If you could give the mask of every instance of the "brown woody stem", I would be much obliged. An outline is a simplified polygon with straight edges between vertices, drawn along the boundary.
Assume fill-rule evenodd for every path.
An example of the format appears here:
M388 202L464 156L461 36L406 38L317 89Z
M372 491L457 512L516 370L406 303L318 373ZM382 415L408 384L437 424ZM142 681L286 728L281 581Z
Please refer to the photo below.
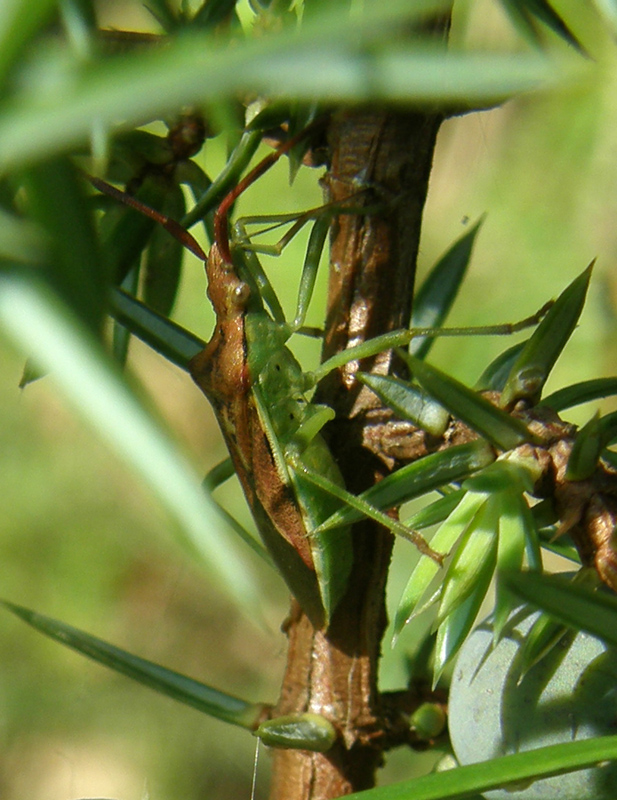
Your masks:
M355 110L334 115L330 127L331 169L327 181L332 202L344 202L361 185L373 188L374 196L365 202L374 209L376 196L382 203L379 213L340 215L333 224L330 282L323 358L380 334L405 326L409 320L422 213L440 117L433 115ZM380 647L386 625L385 586L392 550L392 535L370 521L354 526L354 566L349 587L327 631L315 630L295 603L286 629L289 639L288 664L276 714L311 711L322 714L332 721L340 735L333 749L326 754L287 750L273 750L273 776L270 800L325 800L372 787L385 750L391 745L391 715L382 704L377 682ZM319 399L336 409L337 418L329 430L329 442L351 491L359 493L389 471L379 452L375 423L382 411L375 407L375 398L352 379L357 361L330 375L319 388ZM383 374L393 370L392 352L379 355L362 367Z

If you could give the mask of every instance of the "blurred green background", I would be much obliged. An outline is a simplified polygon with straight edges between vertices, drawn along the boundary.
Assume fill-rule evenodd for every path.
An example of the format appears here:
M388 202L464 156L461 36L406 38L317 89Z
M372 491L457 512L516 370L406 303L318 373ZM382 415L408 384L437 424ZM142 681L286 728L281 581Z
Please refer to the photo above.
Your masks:
M208 574L179 546L169 519L138 482L64 404L48 378L18 390L24 360L0 340L0 463L2 596L75 625L138 654L249 699L275 702L284 666L286 640L280 630L288 602L280 579L253 558L265 598L252 620L240 612L211 584ZM575 86L527 96L498 109L448 120L440 133L426 212L420 259L422 275L470 222L489 212L476 246L470 274L450 321L462 325L514 321L531 313L564 288L595 256L597 263L588 304L579 327L551 379L548 392L568 382L615 373L617 214L617 74L614 45L606 39L600 67ZM123 800L249 798L255 741L249 735L167 700L50 642L4 613L0 614L0 799L59 800L84 797L115 797ZM207 402L186 375L134 341L130 361L200 473L224 458L224 449ZM291 189L287 185L285 164L280 164L244 197L239 212L269 214L319 204L318 171L304 170ZM490 359L512 342L495 339L439 340L431 360L471 383ZM175 319L207 339L212 323L202 266L188 257ZM476 3L455 33L498 48L508 34L501 15L490 1ZM299 238L279 259L266 263L291 310L303 244ZM136 1L101 4L101 24L141 30L152 22ZM385 642L382 688L400 688L405 680L405 658L414 636L410 631L392 652ZM415 557L412 547L398 544L388 599L393 610ZM383 780L409 777L426 763L421 756L400 751L390 758ZM203 162L212 174L224 163L220 142L208 143ZM233 485L221 492L238 516L250 524ZM257 796L266 795L268 755L261 753ZM310 321L319 325L324 274ZM588 419L590 408L580 407L568 417L577 423ZM301 344L302 357L316 358L317 344ZM602 37L591 27L580 35Z

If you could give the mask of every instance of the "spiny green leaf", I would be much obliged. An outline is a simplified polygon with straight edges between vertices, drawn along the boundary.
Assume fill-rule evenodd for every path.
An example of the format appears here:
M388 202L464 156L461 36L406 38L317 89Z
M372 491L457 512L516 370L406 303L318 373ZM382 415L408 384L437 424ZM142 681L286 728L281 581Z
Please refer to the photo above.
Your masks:
M500 405L504 408L510 408L520 399L527 399L534 403L538 402L543 387L554 365L573 332L577 323L584 304L594 262L562 292L530 338L513 366L501 396Z
M470 491L492 494L515 490L520 493L533 491L534 481L540 476L541 471L537 466L535 460L531 459L520 461L506 457L502 457L483 469L475 475L465 480L463 488Z
M514 449L522 443L532 441L534 437L527 429L522 421L515 419L463 384L432 366L410 355L409 362L414 376L431 395L454 415L502 450Z
M144 266L144 302L164 316L170 316L175 301L180 281L184 250L182 243L173 237L161 226L156 226L149 241ZM182 219L186 210L185 198L181 188L176 185L167 193L161 209L162 213L176 220Z
M131 333L128 328L114 320L112 342L112 353L115 361L123 367L126 365L131 336ZM138 290L141 270L141 264L136 262L126 276L121 285L121 290L125 291L129 295L136 295Z
M527 342L520 342L510 347L502 353L483 371L474 388L478 391L502 391L512 367Z
M559 390L541 399L540 405L549 407L558 412L571 407L617 394L617 377L609 377L589 380L577 383Z
M580 557L568 533L562 533L557 537L559 521L556 514L552 500L543 500L535 505L530 510L532 524L538 543L545 549L577 563L580 567ZM534 564L528 557L531 568L541 570L540 561Z
M309 101L319 100L357 102L381 101L471 105L500 101L519 92L564 79L567 71L536 53L487 53L445 52L443 46L432 44L420 49L416 38L400 47L391 47L392 33L424 16L428 10L448 6L446 2L391 0L387 3L366 3L361 14L349 15L348 10L327 7L323 14L299 30L287 29L229 47L227 42L199 31L169 41L165 48L119 56L86 65L66 65L66 54L44 53L44 62L17 97L0 112L0 161L5 171L87 141L95 119L100 126L143 124L144 119L176 111L181 106L220 101L220 97L249 92ZM43 84L41 74L60 74L50 93Z
M497 575L495 605L493 621L494 644L498 643L505 625L515 603L515 599L500 580L500 573L520 570L523 561L526 539L526 521L524 511L528 509L527 502L521 494L515 490L503 492L500 499L499 534L496 565L497 569Z
M617 647L617 597L612 593L597 590L594 586L581 583L574 583L568 578L558 575L549 576L532 572L525 572L504 575L504 581L511 591L524 600L532 603L548 613L555 619L571 627L578 628L602 639L613 647Z
M204 349L205 343L200 339L169 319L157 313L138 300L119 289L114 289L110 297L110 312L115 319L143 341L170 361L183 369L188 371L188 361Z
M431 583L438 573L439 567L435 562L425 556L421 556L412 573L406 586L398 606L395 617L394 625L393 646L403 628L418 611L417 607L427 591ZM457 506L435 534L431 541L432 547L440 552L449 552L471 524L486 500L486 496L481 494L468 492L464 495Z
M95 333L100 332L103 319L109 278L107 269L95 232L94 222L87 203L83 182L76 169L67 158L59 158L24 171L22 178L29 215L45 232L49 249L45 257L44 276L74 312Z
M400 418L408 420L434 436L442 436L449 421L449 412L424 392L406 381L393 377L357 372L355 376L356 380L366 385Z
M160 228L153 219L137 210L126 205L113 205L101 219L101 233L113 281L117 284L121 285L126 276L136 263L153 235ZM170 189L166 180L162 180L157 176L149 176L141 184L133 197L151 208L161 211L166 205ZM156 233L160 239L165 231Z
M428 274L414 298L410 328L436 328L441 326L452 306L466 273L475 239L484 218L483 216L473 227L454 243ZM410 343L409 352L419 358L425 358L433 343L434 339L423 337L415 337Z
M147 0L144 4L146 8L158 22L165 31L173 31L178 25L178 21L176 13L172 8L168 0Z
M215 505L219 515L225 522L231 531L232 529L241 539L248 546L269 566L276 571L276 566L270 554L260 542L247 530L238 521L226 508L219 503L215 497L210 498Z
M617 436L617 412L613 412L600 418L600 422L601 438L605 445L611 445L615 443Z
M214 503L220 515L232 530L238 534L242 540L246 544L270 566L275 569L274 563L270 555L263 545L242 526L217 500L212 492L235 474L235 470L231 458L227 458L208 471L203 481L203 487Z
M302 131L318 118L323 115L326 109L325 104L317 102L305 103L293 102L292 100L288 122L288 132L289 136L294 136ZM289 183L292 185L305 158L311 150L311 143L307 138L302 138L287 154L289 165Z
M209 470L204 478L203 483L206 490L210 493L232 477L235 473L235 469L232 461L229 457L224 459Z
M604 446L601 421L599 414L596 414L578 431L568 461L565 478L570 481L578 481L588 479L597 468L599 458Z
M191 20L192 24L196 24L200 27L204 29L212 28L224 21L235 12L237 0L204 0L204 1Z
M526 552L527 561L531 569L538 571L542 571L542 554L540 544L540 536L536 520L526 500L522 497L519 511L518 524L522 525L525 538Z
M363 493L358 497L379 509L389 509L449 483L462 480L473 472L494 461L494 455L486 443L481 441L476 441L453 447L443 451L425 456L397 471ZM325 530L354 522L362 518L362 514L351 508L342 508L320 525L318 530Z
M445 575L437 621L439 625L475 591L476 587L486 570L490 570L491 577L494 570L497 552L499 515L501 510L501 495L497 494L488 497L471 522L459 544Z
M263 709L263 704L250 703L212 688L202 683L150 661L141 658L67 624L7 601L0 601L0 605L19 617L38 631L85 656L177 701L193 707L201 712L229 723L253 730Z
M494 569L494 562L487 559L478 573L470 594L448 614L438 628L435 652L433 685L436 685L444 669L457 653L471 629L488 590Z
M195 204L181 221L183 227L188 228L201 220L212 212L225 196L239 181L242 174L247 167L262 141L262 131L249 129L244 131L238 143L228 158L224 167L213 182L209 184L206 188L202 188L199 196L195 196ZM192 189L195 184L191 183Z
M518 674L513 676L520 682L534 665L550 654L557 645L561 642L568 631L567 627L556 621L546 614L540 614L526 635L521 647L516 665ZM559 659L565 655L565 649L560 648Z
M540 21L565 41L581 53L585 53L584 49L562 16L560 16L546 0L501 0L502 4L517 25L521 29L535 42L539 42L540 38L534 22Z
M461 800L465 798L475 798L478 793L501 787L532 782L533 780L594 766L603 761L615 760L617 756L617 736L608 736L543 747L523 753L503 756L476 764L456 768L442 772L429 774L415 779L347 795L345 800L435 800Z
M464 489L456 489L439 498L439 499L425 506L410 517L406 519L404 523L409 527L416 529L422 529L443 522L458 505L466 493Z
M613 412L602 417L595 415L577 434L568 462L566 473L566 478L573 481L586 479L591 476L597 467L600 456L606 454L605 446L614 443L617 433L617 412Z

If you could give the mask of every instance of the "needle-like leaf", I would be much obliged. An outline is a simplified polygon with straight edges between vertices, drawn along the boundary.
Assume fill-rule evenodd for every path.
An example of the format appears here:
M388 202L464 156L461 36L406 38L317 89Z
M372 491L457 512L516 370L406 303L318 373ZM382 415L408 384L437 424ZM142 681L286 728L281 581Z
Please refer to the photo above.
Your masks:
M475 239L484 218L483 216L473 227L454 243L428 274L414 298L410 328L437 328L441 326L452 306L466 273ZM425 358L435 339L423 337L415 337L410 343L409 352L421 359Z
M229 695L179 673L137 656L67 624L8 601L0 601L1 605L40 632L60 643L160 693L209 715L229 723L253 730L263 709L263 704L251 703Z
M410 517L405 520L405 524L409 527L416 529L422 529L443 522L458 505L465 494L465 490L461 489L456 489L439 498L439 499L425 506Z
M22 180L27 206L31 219L36 221L47 236L48 249L45 254L42 271L46 278L62 298L93 332L100 333L103 320L109 279L106 262L96 234L94 221L86 200L85 185L77 170L68 158L61 157L23 171Z
M173 237L162 226L156 226L149 241L144 266L144 299L147 304L164 316L169 316L173 307L180 282L184 249L182 243ZM181 188L176 185L169 190L161 209L162 213L176 220L182 219L185 214L186 206L184 195Z
M475 385L476 391L502 391L512 367L526 343L527 342L520 342L510 347L502 353L492 362L485 369Z
M432 366L409 355L409 363L415 377L430 394L454 415L502 450L510 450L525 442L533 441L533 437L522 421L514 418L495 406L476 392Z
M602 434L602 426L600 416L596 414L578 431L569 458L565 476L567 480L574 481L584 480L590 477L598 466L598 461L605 444Z
M542 399L540 405L549 407L558 412L571 407L617 394L617 377L609 377L584 381L558 390Z
M536 44L541 42L537 23L541 22L582 54L586 53L580 42L568 25L563 16L560 16L546 0L501 0L501 4L508 13L520 31Z
M384 403L388 407L401 418L408 420L434 436L442 436L449 422L449 414L447 410L424 392L410 383L394 377L357 372L355 376L356 380L368 386Z
M573 332L583 308L594 262L562 292L530 338L513 366L501 396L500 404L502 408L510 408L518 399L526 399L534 403L538 401L543 387L554 365Z
M110 296L110 312L114 319L168 360L185 370L188 370L188 361L204 349L205 343L199 338L166 317L162 316L134 297L119 289L114 289Z
M496 560L498 537L498 522L501 509L501 492L487 497L468 527L448 567L443 586L437 620L439 625L471 595L482 581L485 572L489 569L492 576Z
M413 36L408 46L392 47L392 34L450 3L443 2L392 0L387 3L365 3L361 13L350 15L346 4L325 4L321 13L298 30L289 28L229 46L226 40L201 32L175 38L164 47L103 60L86 65L68 62L63 50L41 53L39 68L29 73L23 91L0 112L0 162L7 170L85 142L90 135L94 119L102 126L142 124L145 119L173 112L183 106L217 102L222 96L256 92L262 95L292 97L310 102L323 98L331 102L408 102L474 106L498 102L517 93L564 79L566 71L538 53L447 52L429 40L423 48ZM50 74L57 77L50 92L46 82Z
M484 793L496 788L531 782L536 779L570 772L617 758L617 735L542 747L532 751L508 755L483 762L423 776L415 779L346 796L346 800L431 800L462 800L466 798L477 798L478 793Z
M497 552L497 573L495 607L493 622L494 644L498 643L504 627L516 601L513 596L505 587L500 579L501 573L520 570L523 562L526 540L527 529L525 512L528 512L528 506L523 496L518 491L506 491L501 494L500 502L499 529L499 536Z
M559 575L549 576L532 572L505 574L503 579L512 592L523 599L536 605L563 624L583 630L602 639L612 646L617 648L617 597L609 592L597 591L596 587L580 583L574 583L569 579Z
M403 628L418 611L418 605L423 598L439 570L439 566L428 557L422 556L415 567L405 588L397 609L394 624L393 646ZM459 503L439 529L431 540L431 546L441 552L449 552L471 524L483 505L486 501L486 495L470 492L465 494Z
M444 669L461 647L473 625L490 584L494 567L494 560L485 560L469 595L449 613L438 628L435 651L433 685L436 685Z
M361 500L374 506L379 509L390 509L449 483L462 480L493 461L494 455L491 449L485 442L477 441L456 446L440 452L428 455L398 470L359 496ZM358 521L364 515L353 508L344 507L337 511L319 526L317 530L321 531Z

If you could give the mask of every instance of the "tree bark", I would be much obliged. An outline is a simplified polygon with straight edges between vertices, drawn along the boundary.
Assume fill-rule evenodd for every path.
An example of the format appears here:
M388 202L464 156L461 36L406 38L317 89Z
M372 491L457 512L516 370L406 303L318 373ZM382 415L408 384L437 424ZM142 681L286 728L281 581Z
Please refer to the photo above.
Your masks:
M333 224L328 308L323 357L409 323L421 221L440 116L433 114L356 110L333 115L329 131L331 168L326 181L331 200L338 203L350 198L356 208L360 201L367 207L367 213L340 214ZM348 590L327 630L315 630L295 602L286 626L289 643L287 668L276 714L310 711L326 716L340 733L335 746L326 754L289 750L274 750L270 800L325 800L372 787L385 750L391 745L391 713L386 711L378 690L378 667L382 637L386 628L385 587L392 549L392 535L369 521L354 526L354 565ZM319 388L318 399L336 409L337 417L326 434L351 492L360 492L386 475L392 463L383 453L382 443L389 424L387 412L379 407L374 396L353 379L359 365L355 361L328 377ZM385 374L395 369L392 353L386 351L361 368Z

